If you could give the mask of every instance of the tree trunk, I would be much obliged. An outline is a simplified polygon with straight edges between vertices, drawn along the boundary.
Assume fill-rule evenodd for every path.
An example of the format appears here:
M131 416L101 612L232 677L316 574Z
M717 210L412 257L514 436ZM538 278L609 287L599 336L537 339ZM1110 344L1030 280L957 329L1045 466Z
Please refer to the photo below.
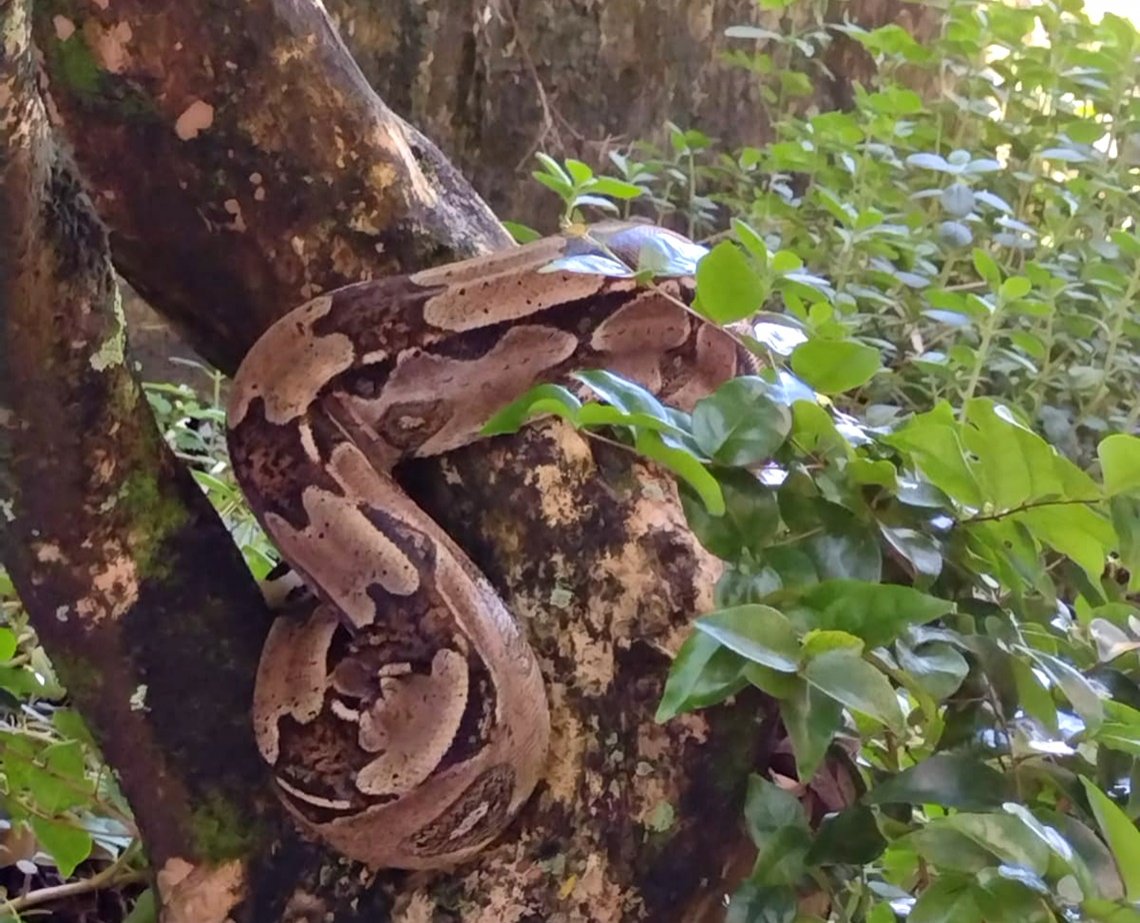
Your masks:
M720 139L726 149L771 142L772 128L759 77L722 60L725 52L755 50L756 42L724 36L732 25L759 25L785 36L847 19L869 30L895 21L922 39L938 28L941 13L932 6L903 0L835 0L821 17L814 3L794 3L784 11L765 11L753 0L490 0L478 4L463 0L328 0L327 6L370 83L395 111L427 132L454 161L498 215L550 231L557 214L554 197L528 181L536 149L558 156L574 156L605 168L608 151L641 139L663 139L664 125L670 120ZM876 65L858 43L834 32L830 43L819 60L789 59L811 77L815 92L796 103L825 111L850 106L855 82L870 83Z
M686 531L671 480L648 467L601 451L555 423L406 468L403 480L446 529L462 541L528 625L548 684L555 734L547 778L519 821L478 861L446 875L368 874L289 840L271 855L264 846L274 826L256 823L250 808L266 791L247 731L250 684L266 616L238 556L186 475L164 457L123 363L108 375L101 357L112 298L99 232L87 230L81 265L66 262L41 209L66 207L80 229L92 228L76 189L44 185L52 167L43 141L5 167L6 228L18 229L5 264L5 403L20 437L4 467L17 516L4 553L35 624L123 781L158 870L167 921L256 920L679 920L718 908L721 876L750 855L738 821L746 773L767 764L773 725L756 699L659 726L652 720L669 661L694 614L709 607L719 565ZM43 0L35 8L35 36L48 68L52 103L108 227L116 266L212 363L229 373L268 323L311 295L354 281L439 263L509 245L505 231L438 151L373 95L319 8L307 0L259 0L223 6L201 0L117 0L112 4ZM16 122L3 140L11 153L46 135L30 86L28 50L4 61L22 80L4 101ZM20 34L26 0L0 0L5 38ZM134 472L147 489L131 502L109 503ZM34 418L32 395L53 396L49 414ZM136 684L146 686L145 710L127 707Z

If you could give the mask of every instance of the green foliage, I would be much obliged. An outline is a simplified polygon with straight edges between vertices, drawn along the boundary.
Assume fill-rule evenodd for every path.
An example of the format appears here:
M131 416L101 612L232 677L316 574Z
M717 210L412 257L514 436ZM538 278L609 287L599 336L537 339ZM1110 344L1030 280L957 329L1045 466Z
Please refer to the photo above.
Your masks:
M631 206L715 235L697 269L695 310L719 325L750 319L755 336L736 334L762 360L763 373L727 383L686 416L612 385L599 406L567 388L558 392L559 413L636 451L645 433L667 446L689 522L700 541L726 563L714 611L698 617L668 676L657 719L711 707L754 685L776 701L803 782L842 744L856 749L864 794L812 830L796 798L767 778L753 777L744 805L745 824L759 851L753 873L731 901L729 917L738 922L797 919L796 894L808 886L828 893L834 921L988 921L1140 920L1140 796L1132 788L1140 776L1140 327L1133 307L1140 292L1140 243L1133 220L1140 128L1137 30L1117 16L1092 24L1076 0L1012 7L980 0L953 0L940 37L920 44L895 24L871 31L788 16L779 29L739 25L728 32L742 43L728 58L760 79L778 139L770 146L726 153L707 137L669 125L667 151L640 146L611 160L622 176L645 191ZM819 113L792 104L837 30L865 46L881 68L877 85L858 89L852 111ZM510 408L512 426L550 408L524 397Z

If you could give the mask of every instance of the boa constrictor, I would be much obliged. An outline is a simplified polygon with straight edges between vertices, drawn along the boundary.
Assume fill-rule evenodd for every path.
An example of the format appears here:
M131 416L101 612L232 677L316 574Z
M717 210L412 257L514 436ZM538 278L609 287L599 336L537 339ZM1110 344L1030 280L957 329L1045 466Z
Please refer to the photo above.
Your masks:
M491 586L441 528L399 488L390 473L399 459L436 455L475 441L490 416L538 382L561 379L575 370L605 368L628 376L683 409L750 365L750 359L724 331L698 321L669 297L692 300L692 278L672 277L647 288L632 277L549 269L557 258L620 259L632 266L647 244L696 245L653 226L613 223L420 273L351 285L310 301L276 322L253 346L235 378L229 409L229 444L236 476L258 521L319 602L304 618L278 617L263 650L256 683L254 723L258 746L274 772L278 795L301 826L344 855L377 868L431 869L467 860L501 833L535 788L544 768L551 727L542 678L531 647Z

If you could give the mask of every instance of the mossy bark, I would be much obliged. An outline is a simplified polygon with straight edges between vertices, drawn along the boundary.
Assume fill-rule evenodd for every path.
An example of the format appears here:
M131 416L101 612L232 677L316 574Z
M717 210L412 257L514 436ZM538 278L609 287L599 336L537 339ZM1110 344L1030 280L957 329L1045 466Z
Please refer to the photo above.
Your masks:
M266 776L250 740L246 712L264 627L263 603L225 529L190 476L165 447L139 387L127 368L124 322L106 235L69 157L54 140L36 87L37 69L31 42L28 0L0 1L0 535L0 553L43 644L119 777L151 856L159 866L175 856L194 862L246 855L265 834L260 803ZM206 834L199 818L207 804L213 817Z
M251 846L235 866L165 867L168 920L507 920L591 921L717 919L724 876L746 871L750 850L738 820L746 773L767 766L773 723L756 700L660 726L652 720L666 671L692 617L709 606L719 565L688 534L670 481L651 469L602 453L562 426L552 424L406 469L400 476L449 532L462 539L527 625L541 658L555 717L555 746L546 780L520 820L484 858L453 873L430 876L372 875L289 839L270 857ZM408 271L510 244L489 210L435 147L386 108L369 88L317 5L305 0L251 0L242 4L176 0L39 0L35 36L45 58L54 110L92 187L95 206L109 227L116 268L156 307L179 324L199 352L228 374L270 321L318 292L385 273ZM258 603L241 596L249 582L235 552L215 532L208 548L181 522L158 552L148 544L147 559L169 564L163 578L205 595L210 607L185 594L160 597L167 623L190 623L180 640L120 618L125 660L162 663L203 653L250 669L198 670L212 698L197 700L182 686L178 720L196 732L246 722L255 653L248 637L265 630ZM245 850L225 835L229 801L197 786L163 856L210 858L195 843ZM251 748L245 739L235 749L218 742L196 755L223 792ZM195 500L187 479L156 455L139 456L116 444L147 473L168 472L181 491L140 492L144 508L167 496L188 508ZM81 399L100 409L120 406L106 389L95 388ZM45 375L73 390L81 381L52 366ZM78 479L89 477L90 455L75 452ZM250 776L246 790L252 801L265 790ZM176 748L159 753L160 762L187 756ZM36 547L25 531L14 554ZM27 589L45 624L51 612ZM61 511L84 498L55 497ZM13 253L38 253L39 238ZM32 303L47 311L47 292Z

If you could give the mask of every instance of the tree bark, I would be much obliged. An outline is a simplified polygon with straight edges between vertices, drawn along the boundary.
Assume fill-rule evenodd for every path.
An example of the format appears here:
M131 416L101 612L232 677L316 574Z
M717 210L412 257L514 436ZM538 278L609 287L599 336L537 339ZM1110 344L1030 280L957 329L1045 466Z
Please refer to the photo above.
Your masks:
M0 554L42 641L77 707L91 725L118 777L157 868L178 856L190 862L244 855L268 838L261 815L266 773L251 743L247 717L252 673L266 627L263 604L222 524L188 473L166 448L126 363L124 322L105 233L70 159L53 140L38 89L28 0L2 0L0 9L0 369Z
M175 824L153 852L169 920L591 920L685 920L687 907L717 906L722 874L749 854L738 820L746 773L765 766L772 725L755 698L661 727L652 720L667 667L693 615L709 606L719 564L687 533L671 481L646 466L598 451L561 425L548 425L406 469L404 482L470 551L529 626L547 680L556 730L547 779L520 820L484 858L449 875L371 875L294 842L267 856L262 837L238 837L204 848L194 824ZM320 9L306 0L258 0L220 7L205 0L117 0L112 5L48 0L36 4L35 34L48 69L52 102L109 229L116 266L163 314L176 320L202 355L229 373L267 323L315 293L385 273L408 271L509 244L490 212L430 143L391 113L369 89ZM13 339L12 356L64 350L69 361L9 376L5 397L21 427L31 417L30 386L58 391L58 415L40 422L7 466L19 492L19 530L7 544L23 597L52 656L98 657L96 680L83 687L84 670L65 671L84 713L111 716L95 723L113 766L154 763L184 788L188 815L211 805L210 782L251 802L265 789L249 765L248 694L264 615L238 557L209 517L185 474L160 457L151 426L144 455L133 445L87 446L135 387L123 373L114 386L90 375L89 352L66 353L85 321L80 298L56 321L50 313L74 283L101 294L90 306L106 308L109 289L57 269L42 279L26 264L53 241L35 222L8 252L24 261L5 274L28 316L17 323L38 331L39 341ZM83 578L55 583L50 593L36 583L44 531L80 509L87 512L59 542L118 528L143 541L166 567L136 597L115 584L110 619L92 619L72 637L51 623L60 606L76 606L129 540L114 532L80 560ZM172 748L155 727L153 749L125 752L134 724L117 725L131 682L107 683L115 671L148 684L147 711L179 728ZM30 447L60 445L59 421L76 444L59 453L69 484L97 483L97 492L61 491L40 473ZM103 501L132 470L131 461L148 477L165 474L175 485L109 511ZM166 818L165 785L153 796L127 791L146 836ZM215 825L230 833L250 829L249 813L225 799ZM219 725L233 728L240 744L205 743ZM34 205L20 199L8 227L21 227ZM134 427L143 429L138 398L126 403ZM22 9L5 0L5 35ZM97 482L100 464L115 466L110 487ZM183 738L203 741L200 753L186 753ZM115 643L101 648L99 631L113 629ZM17 174L5 177L5 195L16 195Z
M429 134L464 173L497 214L550 232L558 213L554 197L528 181L536 149L558 157L573 156L608 169L607 152L639 140L664 140L664 126L670 120L720 139L725 150L771 142L772 127L760 77L723 61L725 52L755 50L757 42L724 36L729 25L756 25L787 35L847 19L869 30L895 21L923 39L939 27L941 13L931 5L899 0L837 0L820 16L817 4L797 3L782 11L765 11L753 0L497 0L475 3L463 0L329 0L326 4L370 83L394 110ZM788 103L824 111L851 106L854 84L873 80L876 64L858 43L835 32L819 60L793 59L812 78L814 93Z

